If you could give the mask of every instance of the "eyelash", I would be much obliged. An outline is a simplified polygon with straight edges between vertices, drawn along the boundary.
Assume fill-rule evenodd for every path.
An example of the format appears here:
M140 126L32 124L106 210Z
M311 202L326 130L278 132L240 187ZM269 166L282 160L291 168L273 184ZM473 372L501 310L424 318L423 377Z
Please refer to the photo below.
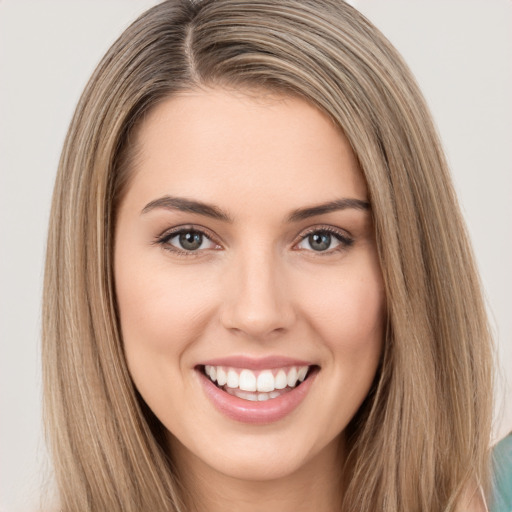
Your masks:
M169 241L179 235L193 232L199 234L218 245L221 245L210 232L204 228L193 226L182 226L165 232L157 237L154 243L161 246L168 251L179 256L192 257L198 257L202 251L197 250L195 251L190 251L182 250L170 244Z
M201 235L215 244L221 245L210 232L204 228L193 226L184 226L165 232L157 237L153 243L160 245L166 250L179 256L192 257L199 257L204 250L186 251L169 244L169 241L179 235L193 232ZM333 249L328 249L324 251L307 250L312 254L319 257L330 255L344 251L353 245L354 239L344 231L328 226L316 226L309 229L300 236L299 240L293 245L296 246L313 234L325 234L332 235L341 244Z
M333 236L341 244L333 249L329 249L325 251L315 251L313 250L307 251L319 257L326 256L345 251L353 245L354 240L348 233L330 226L317 226L308 229L305 233L300 235L300 241L293 245L297 245L313 234L328 234Z

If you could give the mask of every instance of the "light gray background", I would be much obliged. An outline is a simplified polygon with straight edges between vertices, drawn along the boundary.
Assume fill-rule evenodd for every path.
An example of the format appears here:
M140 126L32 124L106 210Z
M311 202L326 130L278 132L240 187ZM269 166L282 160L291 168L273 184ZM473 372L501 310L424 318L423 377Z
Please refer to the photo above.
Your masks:
M157 1L152 0L0 0L0 419L0 511L32 511L38 509L38 498L47 463L40 424L40 372L39 368L40 302L46 229L52 188L60 151L68 124L80 93L99 59L119 34L139 14ZM476 253L495 331L502 370L498 385L495 421L495 439L512 429L512 377L512 338L512 150L512 1L505 0L353 0L354 4L376 24L400 50L416 75L430 105L443 140Z

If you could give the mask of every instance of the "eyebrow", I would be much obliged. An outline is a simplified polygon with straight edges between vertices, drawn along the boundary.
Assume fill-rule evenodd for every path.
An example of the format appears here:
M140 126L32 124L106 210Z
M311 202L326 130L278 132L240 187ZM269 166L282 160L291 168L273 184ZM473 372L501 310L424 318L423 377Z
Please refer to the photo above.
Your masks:
M295 210L289 215L288 222L297 222L312 217L340 210L353 209L365 211L370 210L370 202L353 198L343 198L322 204Z
M232 217L220 208L214 205L195 200L167 195L149 202L143 209L140 214L144 214L158 208L183 211L202 215L229 223L233 223ZM294 210L288 217L287 222L297 222L312 217L336 211L348 209L353 209L365 211L370 210L370 203L363 200L352 198L344 198L317 205Z
M167 195L152 201L145 206L140 214L145 214L155 209L160 208L194 213L206 216L226 222L232 223L233 219L225 212L221 209L213 205L198 201L184 198L169 196Z

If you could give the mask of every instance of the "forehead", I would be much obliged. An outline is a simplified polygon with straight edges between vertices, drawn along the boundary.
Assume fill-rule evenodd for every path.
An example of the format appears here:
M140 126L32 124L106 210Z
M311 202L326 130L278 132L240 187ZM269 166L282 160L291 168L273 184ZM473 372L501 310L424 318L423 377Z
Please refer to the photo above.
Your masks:
M190 91L171 97L154 108L139 127L136 138L137 152L133 179L127 193L148 201L162 194L181 195L215 203L221 202L229 209L230 204L255 208L279 205L284 209L346 197L367 199L366 185L358 166L356 158L346 138L328 116L306 101L296 97L210 89Z

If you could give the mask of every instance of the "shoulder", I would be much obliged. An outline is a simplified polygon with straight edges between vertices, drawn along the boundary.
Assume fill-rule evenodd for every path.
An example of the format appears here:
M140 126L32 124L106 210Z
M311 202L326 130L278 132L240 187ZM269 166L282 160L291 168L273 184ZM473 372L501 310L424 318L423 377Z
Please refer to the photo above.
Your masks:
M493 448L492 455L493 477L493 496L491 506L491 512L508 512L512 510L512 432L503 439Z

